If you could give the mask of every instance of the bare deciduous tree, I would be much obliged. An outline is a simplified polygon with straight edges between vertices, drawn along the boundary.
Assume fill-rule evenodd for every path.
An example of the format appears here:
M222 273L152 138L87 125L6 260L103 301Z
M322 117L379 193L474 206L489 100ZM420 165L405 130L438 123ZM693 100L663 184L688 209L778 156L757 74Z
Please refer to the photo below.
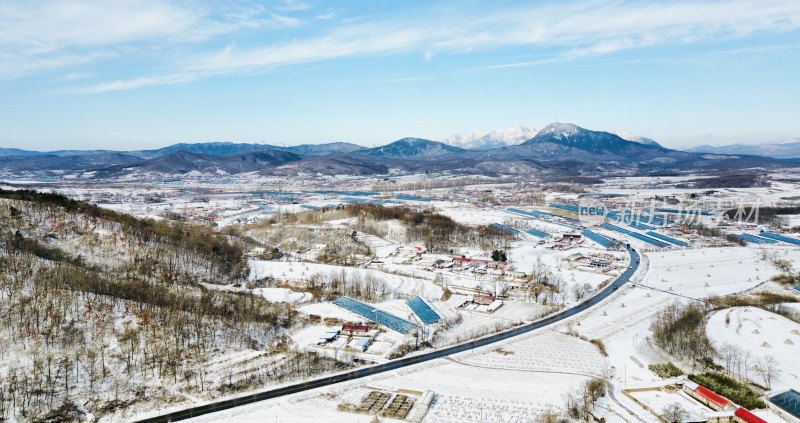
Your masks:
M757 361L753 368L754 371L761 376L761 377L768 389L771 389L771 384L774 380L780 373L777 360L771 356L767 356Z
M672 423L679 423L683 421L688 415L686 411L678 402L665 406L662 410L661 415L667 422Z

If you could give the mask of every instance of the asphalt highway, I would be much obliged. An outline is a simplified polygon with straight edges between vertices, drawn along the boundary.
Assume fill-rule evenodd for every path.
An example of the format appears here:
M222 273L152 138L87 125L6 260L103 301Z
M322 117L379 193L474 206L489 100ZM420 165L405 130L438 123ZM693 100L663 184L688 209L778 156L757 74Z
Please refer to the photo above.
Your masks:
M566 309L531 323L505 330L492 335L441 349L343 373L311 380L257 393L205 404L138 421L140 423L173 422L212 413L256 402L288 395L390 371L482 347L555 324L582 312L601 302L630 280L640 265L640 254L627 244L625 247L630 256L630 265L621 275L597 294L572 308Z

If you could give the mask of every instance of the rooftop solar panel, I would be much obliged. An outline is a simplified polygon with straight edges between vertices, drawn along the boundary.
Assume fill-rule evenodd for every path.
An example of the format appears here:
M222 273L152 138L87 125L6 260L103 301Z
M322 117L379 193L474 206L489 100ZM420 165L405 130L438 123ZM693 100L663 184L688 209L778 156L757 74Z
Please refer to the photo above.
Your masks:
M608 249L613 243L610 239L591 231L587 230L583 230L582 235L591 240Z
M525 232L531 235L541 238L549 238L551 234L535 229L532 228L525 231Z
M601 226L607 229L613 230L643 241L648 243L662 248L671 246L664 242L636 232L625 229L608 223L601 224Z
M741 233L732 235L749 243L758 244L774 244L778 242L778 241L769 238L765 238L745 233Z
M519 232L519 231L515 229L508 226L497 223L494 223L488 226L499 230L505 233L514 235L515 234Z
M347 297L341 297L331 302L334 304L359 315L371 321L400 333L407 334L418 328L417 325L369 305L360 302Z
M418 296L413 296L405 302L411 309L420 319L423 323L427 325L435 323L439 321L440 317L423 299Z
M649 236L663 240L671 243L677 245L685 247L689 245L685 242L653 231L649 231L645 233Z
M563 226L574 228L580 224L580 220L553 213L539 211L537 210L525 210L514 208L507 208L506 210L507 212L526 216L543 220ZM546 217L552 218L553 217L558 218L558 220L567 222L573 225L564 224L557 221L553 221L546 219L542 219Z
M433 200L430 198L424 197L408 194L399 194L394 197L399 200L415 201L424 202L430 202Z
M650 225L644 224L638 221L631 221L628 225L636 229L652 231L655 227Z
M793 390L788 390L769 398L770 402L797 418L800 419L800 393Z
M769 232L763 231L758 235L765 238L766 238L784 242L795 245L800 245L800 239L795 238Z

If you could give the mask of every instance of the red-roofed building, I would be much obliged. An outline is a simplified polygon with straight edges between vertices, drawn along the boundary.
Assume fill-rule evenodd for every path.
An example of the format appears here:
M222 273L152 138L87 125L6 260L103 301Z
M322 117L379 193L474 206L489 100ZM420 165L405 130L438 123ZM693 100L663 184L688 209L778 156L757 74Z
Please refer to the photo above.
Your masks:
M472 300L474 304L488 305L492 303L496 300L496 297L491 295L474 295Z
M369 325L345 323L342 328L341 334L347 336L369 336Z
M454 259L453 257L453 262L459 263L463 265L468 263L487 264L491 262L491 260L482 259L478 259L462 257L455 257Z
M737 419L745 423L767 423L766 421L759 417L754 414L745 408L739 407L734 414Z
M716 393L700 385L699 385L692 391L694 397L707 406L715 410L719 411L725 409L730 403L727 399Z
M499 269L504 270L508 268L508 263L504 261L496 261L485 259L474 258L460 257L454 257L452 261L455 264L457 264L463 267L467 265L472 264L481 265L491 269Z

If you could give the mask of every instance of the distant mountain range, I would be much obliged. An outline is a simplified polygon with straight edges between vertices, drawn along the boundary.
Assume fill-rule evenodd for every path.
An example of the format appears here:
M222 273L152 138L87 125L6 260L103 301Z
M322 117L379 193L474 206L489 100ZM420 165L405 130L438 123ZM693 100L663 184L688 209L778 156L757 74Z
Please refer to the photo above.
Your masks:
M737 155L754 155L781 159L792 158L800 158L800 138L797 141L784 143L776 143L753 145L746 145L738 144L719 146L713 146L705 145L692 148L685 150L690 152Z
M442 142L449 145L466 149L485 150L522 144L536 136L539 130L530 127L520 126L510 128L491 131L479 131L456 134L443 138ZM652 145L659 145L656 141L648 138L625 132L620 132L610 131L610 133L617 135L625 140Z
M343 142L336 142L321 144L309 144L294 146L280 146L265 144L237 143L227 142L209 142L207 143L180 143L158 149L148 150L139 150L120 152L129 155L147 159L166 155L180 151L201 154L221 156L229 156L260 151L282 151L305 155L317 155L344 154L367 149L355 144ZM107 153L117 153L116 151L106 150L61 150L45 152L31 151L12 148L0 148L0 157L13 156L28 156L49 155L62 157L91 155Z
M733 155L713 152L687 152L668 149L649 139L627 135L626 139L614 133L589 130L570 123L553 123L538 131L522 127L489 133L455 136L448 143L418 138L404 138L382 146L371 148L340 142L316 145L284 146L222 142L177 144L159 149L120 152L100 150L67 150L51 152L38 152L15 149L0 149L0 179L17 179L21 178L53 180L68 178L101 179L142 179L187 176L213 176L251 173L265 175L374 175L428 172L446 172L455 174L508 175L536 175L555 178L582 176L649 174L673 174L683 172L712 172L722 170L797 166L800 161L788 161L737 153ZM535 132L529 139L519 140Z

